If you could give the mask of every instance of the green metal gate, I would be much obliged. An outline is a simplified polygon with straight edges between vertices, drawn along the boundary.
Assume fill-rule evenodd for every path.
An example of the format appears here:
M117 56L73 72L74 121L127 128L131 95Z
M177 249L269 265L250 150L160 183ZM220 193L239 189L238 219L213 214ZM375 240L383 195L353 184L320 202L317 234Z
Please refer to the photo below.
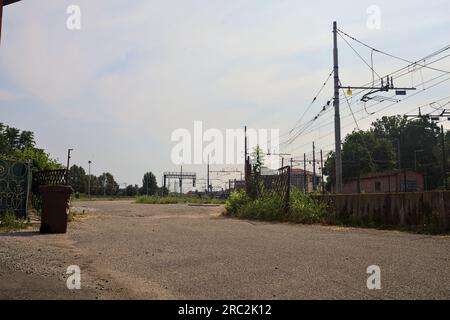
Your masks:
M27 213L28 198L31 185L31 166L29 162L0 159L0 214L3 214L8 211L13 211L19 219L26 217Z

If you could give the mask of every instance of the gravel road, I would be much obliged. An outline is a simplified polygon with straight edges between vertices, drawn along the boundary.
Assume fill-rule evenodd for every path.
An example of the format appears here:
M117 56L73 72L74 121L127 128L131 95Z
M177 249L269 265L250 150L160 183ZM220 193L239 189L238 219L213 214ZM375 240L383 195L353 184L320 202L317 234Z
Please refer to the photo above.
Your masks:
M35 229L9 234L0 234L0 299L278 299L450 299L450 237L412 234L394 231L258 222L225 218L220 215L223 206L156 205L136 204L129 201L74 202L74 210L85 213L77 216L75 222L70 223L66 235L40 235ZM66 288L66 268L71 265L78 265L81 270L82 289L71 291ZM381 290L369 290L366 285L368 275L365 270L371 265L378 265L381 270Z

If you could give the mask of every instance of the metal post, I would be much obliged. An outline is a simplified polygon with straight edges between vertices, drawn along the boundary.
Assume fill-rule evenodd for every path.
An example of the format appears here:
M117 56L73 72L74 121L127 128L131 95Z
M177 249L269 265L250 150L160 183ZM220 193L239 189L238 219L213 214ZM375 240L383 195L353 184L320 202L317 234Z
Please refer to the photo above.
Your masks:
M339 83L338 52L337 41L337 24L335 20L333 23L333 57L334 67L333 71L334 75L334 96L335 118L335 155L336 177L336 193L342 193L342 167L341 144L341 135L340 116L339 93L340 86Z
M88 196L90 200L91 197L91 165L92 161L89 160L88 163Z
M308 190L307 186L307 182L306 165L306 155L304 152L304 171L303 178L304 184L304 188L305 194Z
M322 193L325 193L324 175L323 160L323 152L321 148L320 152L321 170L321 177Z
M315 144L313 141L313 191L316 191L316 168L315 151Z
M70 155L72 150L73 152L73 149L68 149L67 164L66 182L66 184L69 184L69 169L71 168L69 168L71 156Z
M180 182L180 196L182 196L183 192L182 193L182 188L183 172L183 167L181 166Z
M292 184L293 168L293 159L291 156L290 161L290 173L289 184Z
M208 155L207 171L207 193L211 192L210 191L210 173L209 154Z
M167 175L163 174L163 190L162 192L163 196L166 189L166 176Z
M447 176L446 159L445 140L445 134L444 129L442 124L441 127L441 134L442 152L442 167L443 175L445 190L447 190Z

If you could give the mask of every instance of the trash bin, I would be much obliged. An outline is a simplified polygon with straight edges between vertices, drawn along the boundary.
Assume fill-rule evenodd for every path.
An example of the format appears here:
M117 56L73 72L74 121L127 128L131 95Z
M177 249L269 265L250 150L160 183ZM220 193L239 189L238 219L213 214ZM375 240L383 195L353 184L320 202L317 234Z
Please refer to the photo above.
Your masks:
M40 233L66 233L67 229L67 220L70 196L73 190L70 186L58 185L46 185L38 187L42 198L42 205L41 222Z

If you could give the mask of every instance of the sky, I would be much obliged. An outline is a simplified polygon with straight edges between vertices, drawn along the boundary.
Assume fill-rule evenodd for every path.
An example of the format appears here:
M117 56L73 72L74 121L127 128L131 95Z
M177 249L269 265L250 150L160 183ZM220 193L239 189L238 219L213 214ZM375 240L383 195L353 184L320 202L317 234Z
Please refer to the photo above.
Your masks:
M0 122L25 130L34 130L38 147L43 148L64 164L68 148L74 148L71 161L87 169L88 160L92 161L92 174L111 172L120 184L141 184L143 173L153 171L160 183L162 172L180 170L171 160L171 151L176 143L170 140L173 131L182 128L193 131L194 121L203 121L203 128L232 129L245 127L259 129L280 129L281 143L306 109L302 123L311 120L333 94L332 81L328 82L315 104L307 108L332 69L332 22L336 20L340 29L374 47L400 57L414 61L450 44L450 3L446 1L379 1L220 0L173 0L163 1L141 0L128 1L118 0L24 0L5 8L0 53ZM342 137L356 128L367 129L372 121L383 115L401 114L449 95L450 81L428 88L433 82L418 86L417 95L385 109L388 103L376 105L368 112L357 98L349 97L355 119L345 101L341 99ZM333 125L333 111L329 110L291 144L281 144L281 151L296 157L311 156L313 142L326 153L334 148ZM372 72L344 41L339 38L340 80L345 85L359 85L372 81ZM404 61L373 53L374 71L384 76L406 65ZM396 85L410 87L443 74L427 68L400 79ZM70 5L78 5L81 13L81 30L68 30L66 23L70 15L66 11ZM367 22L373 12L366 11L373 5L379 7L380 28L369 28ZM349 42L367 62L371 57L370 50L354 42ZM192 165L182 169L197 172L200 179L206 176L206 165ZM450 57L432 65L450 71ZM215 182L219 185L234 175L226 175ZM212 170L221 170L224 165L215 165Z

